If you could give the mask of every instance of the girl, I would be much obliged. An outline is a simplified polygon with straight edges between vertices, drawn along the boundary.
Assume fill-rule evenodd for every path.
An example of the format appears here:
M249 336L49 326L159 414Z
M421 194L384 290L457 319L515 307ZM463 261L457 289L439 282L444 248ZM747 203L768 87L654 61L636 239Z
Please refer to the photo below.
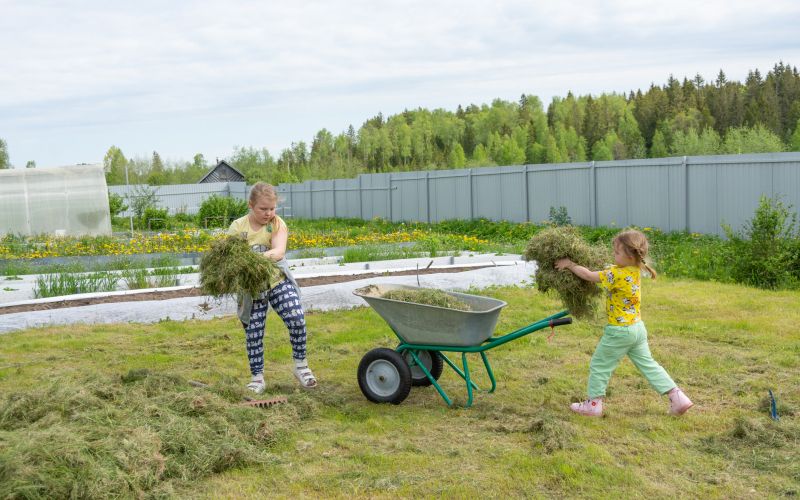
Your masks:
M640 280L642 268L646 269L655 280L656 272L644 262L648 252L648 242L643 232L628 230L617 235L613 241L615 265L602 271L592 271L565 258L557 261L554 266L560 270L567 269L583 280L598 283L606 292L606 310L608 323L591 359L588 386L588 400L571 404L571 410L585 416L603 416L603 401L609 379L622 357L626 354L659 394L667 394L670 402L669 413L676 416L684 413L694 404L676 385L667 373L652 357L647 340L647 332L640 316Z
M248 205L250 209L248 214L234 221L229 228L229 234L244 236L253 250L276 262L276 268L269 279L267 288L257 297L246 295L240 297L238 315L245 330L247 352L252 378L247 387L255 393L262 393L265 388L263 373L264 358L263 339L268 308L272 307L284 322L289 331L295 365L292 371L304 389L316 388L317 381L308 366L306 358L306 325L299 295L299 288L291 273L284 257L288 238L288 229L284 221L276 215L277 193L272 185L258 181L251 189Z

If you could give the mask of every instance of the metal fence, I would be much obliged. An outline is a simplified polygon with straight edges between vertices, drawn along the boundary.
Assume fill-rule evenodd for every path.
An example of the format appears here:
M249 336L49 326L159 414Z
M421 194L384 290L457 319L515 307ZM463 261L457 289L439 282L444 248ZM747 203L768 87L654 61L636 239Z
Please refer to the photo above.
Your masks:
M279 185L279 216L311 219L332 217L370 219L379 217L394 221L436 222L449 219L487 219L537 223L548 219L551 207L565 207L574 224L624 227L630 225L658 228L667 231L686 231L722 235L721 223L737 228L752 217L761 196L779 197L796 211L800 204L800 153L773 153L768 154L681 157L635 160L512 166L359 175L351 179L318 180ZM154 186L159 206L168 208L170 213L196 214L203 200L214 194L246 199L250 188L240 182L161 186ZM111 186L108 191L125 196L136 196L135 186Z
M116 185L108 187L109 192L124 197L129 209L119 215L127 217L131 214L131 203L132 199L152 191L155 195L158 207L167 209L170 214L184 213L191 215L196 214L204 200L214 195L233 197L244 200L250 191L244 182L224 182L222 183L187 184L179 185L149 186L145 185Z
M368 219L379 217L394 221L438 222L443 220L483 218L519 222L540 222L548 219L551 207L565 207L573 222L579 225L624 227L630 225L658 228L665 231L686 231L722 235L721 223L737 228L752 217L761 196L778 197L796 211L800 203L800 153L772 153L768 154L683 157L634 160L512 166L360 175L354 179L308 181L297 184L282 184L277 187L283 203L290 206L293 217L305 218L346 217Z

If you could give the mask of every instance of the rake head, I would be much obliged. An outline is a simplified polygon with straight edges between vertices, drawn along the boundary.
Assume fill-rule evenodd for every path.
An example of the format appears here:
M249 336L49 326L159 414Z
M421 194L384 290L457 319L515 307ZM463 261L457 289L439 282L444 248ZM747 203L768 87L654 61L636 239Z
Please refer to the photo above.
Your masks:
M270 399L260 400L248 400L240 404L243 406L262 408L268 408L278 404L288 403L287 397L283 396L279 396Z

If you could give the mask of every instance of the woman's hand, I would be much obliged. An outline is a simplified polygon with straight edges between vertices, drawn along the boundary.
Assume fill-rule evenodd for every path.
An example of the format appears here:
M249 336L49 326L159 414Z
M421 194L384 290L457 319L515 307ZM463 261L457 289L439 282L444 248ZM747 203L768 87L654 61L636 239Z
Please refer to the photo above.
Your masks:
M555 262L555 268L559 270L569 269L570 271L575 264L574 262L567 258L563 258L558 260Z

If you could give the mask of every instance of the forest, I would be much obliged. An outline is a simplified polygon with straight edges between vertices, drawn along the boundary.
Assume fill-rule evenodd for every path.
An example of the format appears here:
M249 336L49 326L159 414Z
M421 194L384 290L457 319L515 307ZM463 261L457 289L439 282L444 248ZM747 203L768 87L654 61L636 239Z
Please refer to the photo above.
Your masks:
M594 96L568 93L563 97L554 97L547 107L537 96L524 94L515 102L497 99L489 104L458 106L456 110L418 108L386 117L380 112L357 128L351 126L336 135L323 127L309 142L296 141L276 155L264 148L236 147L226 161L244 174L249 184L261 180L275 184L313 179L348 178L364 173L389 172L503 165L557 163L675 156L800 151L800 75L795 67L779 62L764 76L758 69L749 71L745 82L730 81L721 69L714 81L706 82L700 75L680 80L671 75L663 85L652 84L648 89ZM130 183L167 184L196 183L214 164L198 153L191 161L164 162L156 151L149 157L128 159L118 147L112 145L105 155L104 162L108 184L124 184L127 165Z

